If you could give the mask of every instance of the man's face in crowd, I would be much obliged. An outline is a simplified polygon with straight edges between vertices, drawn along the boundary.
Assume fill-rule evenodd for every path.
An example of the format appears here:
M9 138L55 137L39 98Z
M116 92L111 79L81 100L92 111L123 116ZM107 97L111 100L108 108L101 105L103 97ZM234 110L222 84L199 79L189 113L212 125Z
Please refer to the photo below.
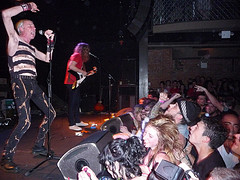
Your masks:
M206 96L202 95L199 95L197 99L197 104L201 106L205 106L206 102Z
M189 140L192 144L197 145L197 144L201 144L202 142L203 136L204 138L203 134L205 130L205 126L203 122L201 121L199 122L195 125L190 127L190 131Z
M178 105L178 103L174 103L176 104L170 104L170 105L167 110L166 110L164 114L167 115L171 115L175 121L176 124L179 124L180 123L182 119L182 115L180 111L180 109Z
M223 126L228 130L228 139L233 139L234 134L237 134L239 132L240 126L239 118L238 118L235 116L231 114L227 114L223 117L222 122Z
M206 107L206 111L210 116L214 114L215 112L216 114L217 109L213 104L209 103L208 104Z

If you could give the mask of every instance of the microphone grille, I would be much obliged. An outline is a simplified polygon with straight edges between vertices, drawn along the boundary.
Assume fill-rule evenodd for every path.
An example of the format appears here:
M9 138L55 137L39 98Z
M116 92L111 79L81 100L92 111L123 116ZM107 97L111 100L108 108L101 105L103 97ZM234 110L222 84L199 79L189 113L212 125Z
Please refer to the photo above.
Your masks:
M42 30L40 30L38 31L40 35L44 35L44 31Z

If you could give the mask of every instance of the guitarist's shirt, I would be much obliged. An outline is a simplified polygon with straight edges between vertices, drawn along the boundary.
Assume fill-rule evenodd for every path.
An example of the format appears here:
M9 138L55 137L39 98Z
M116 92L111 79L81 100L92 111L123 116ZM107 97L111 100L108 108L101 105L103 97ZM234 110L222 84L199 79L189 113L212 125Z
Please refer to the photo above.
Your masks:
M75 61L77 63L76 66L77 68L82 69L83 67L83 62L82 57L80 53L74 53L74 55L73 53L68 61L68 64L67 65L65 77L64 84L73 84L76 80L76 76L75 76L71 73L69 71L69 69L70 71L69 66L72 61Z

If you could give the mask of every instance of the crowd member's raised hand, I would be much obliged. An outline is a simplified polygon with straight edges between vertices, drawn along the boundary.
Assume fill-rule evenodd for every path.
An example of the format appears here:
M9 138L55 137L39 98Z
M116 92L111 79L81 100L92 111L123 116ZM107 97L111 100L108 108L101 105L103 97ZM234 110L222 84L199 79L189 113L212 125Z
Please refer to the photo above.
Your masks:
M206 92L207 90L205 87L197 85L195 85L194 88L195 88L197 92Z
M168 95L167 93L163 92L162 91L159 95L159 100L160 102L164 102L168 100L169 100Z

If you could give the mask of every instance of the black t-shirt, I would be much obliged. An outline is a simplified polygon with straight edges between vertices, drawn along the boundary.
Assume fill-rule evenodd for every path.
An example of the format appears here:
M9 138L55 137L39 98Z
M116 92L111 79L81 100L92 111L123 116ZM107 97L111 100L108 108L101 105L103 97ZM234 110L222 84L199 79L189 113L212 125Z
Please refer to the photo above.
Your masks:
M226 166L221 156L217 150L213 150L215 151L213 152L208 156L197 164L197 159L195 159L195 161L192 167L192 168L195 172L199 173L199 180L205 180L208 176L211 171L216 167L226 167Z

